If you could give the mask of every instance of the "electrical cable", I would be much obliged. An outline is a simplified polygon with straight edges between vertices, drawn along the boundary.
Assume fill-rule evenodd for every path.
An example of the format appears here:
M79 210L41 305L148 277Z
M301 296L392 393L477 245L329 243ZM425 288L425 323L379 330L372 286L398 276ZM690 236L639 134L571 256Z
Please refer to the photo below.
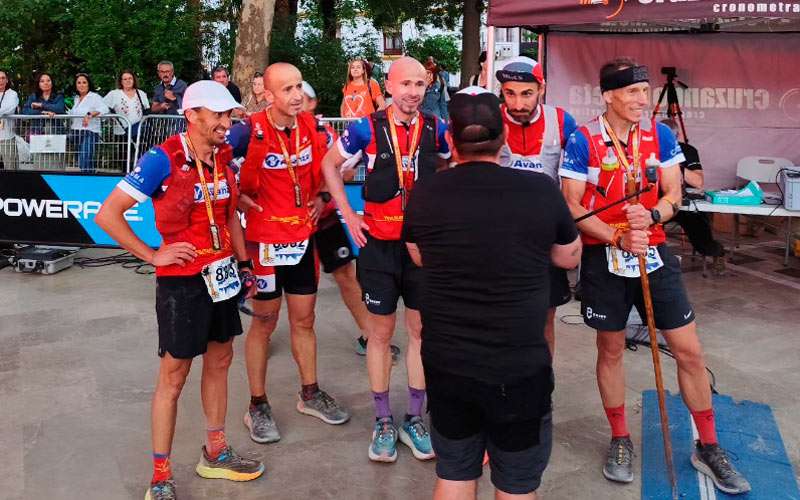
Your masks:
M110 266L115 265L120 265L125 269L133 269L136 274L149 275L154 274L154 268L151 264L147 263L127 252L121 253L105 257L90 258L86 257L76 257L73 264L81 268L93 268Z

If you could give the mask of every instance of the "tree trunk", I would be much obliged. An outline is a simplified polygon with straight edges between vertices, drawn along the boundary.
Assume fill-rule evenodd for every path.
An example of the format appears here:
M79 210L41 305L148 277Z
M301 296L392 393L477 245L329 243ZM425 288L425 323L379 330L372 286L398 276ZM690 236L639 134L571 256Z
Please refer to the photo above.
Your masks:
M298 0L275 0L275 11L273 25L273 30L285 32L291 34L293 38L296 31L297 24L298 4Z
M331 41L336 38L337 27L336 4L336 0L319 0L319 8L323 23L323 36Z
M235 48L232 72L235 84L242 90L243 100L247 100L251 92L251 80L255 71L263 72L268 63L269 44L275 10L276 0L243 0Z
M480 70L480 66L478 60L480 53L480 38L481 12L483 4L483 0L465 0L464 5L462 29L461 88L468 85L470 76L477 74Z

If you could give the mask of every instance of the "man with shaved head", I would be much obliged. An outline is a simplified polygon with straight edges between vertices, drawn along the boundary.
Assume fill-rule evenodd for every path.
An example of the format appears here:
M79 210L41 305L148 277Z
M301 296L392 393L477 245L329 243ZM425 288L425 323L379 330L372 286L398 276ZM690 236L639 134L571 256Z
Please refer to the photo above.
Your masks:
M264 79L267 94L272 103L271 107L251 115L249 124L236 125L227 138L234 147L234 155L246 157L240 173L240 188L254 203L246 212L247 225L245 235L249 254L257 280L257 292L253 300L253 319L246 337L245 351L251 403L243 418L252 439L259 443L276 442L280 438L266 394L266 378L269 340L276 327L283 291L286 295L292 350L300 374L301 386L297 408L299 412L316 417L329 424L342 424L350 418L349 413L324 391L317 384L315 320L314 312L318 279L318 267L311 238L318 216L316 200L322 183L320 164L327 147L317 134L314 116L303 111L304 101L301 72L289 63L274 63L265 70Z
M417 179L432 176L451 154L444 138L446 124L437 117L419 112L427 86L425 69L416 59L404 57L393 62L385 86L394 99L386 110L376 112L352 124L326 156L322 168L327 186L342 214L355 243L361 248L357 272L365 304L369 312L369 340L367 344L367 366L374 403L376 419L368 455L372 461L393 462L397 459L396 443L398 439L410 447L416 459L426 460L434 457L429 433L421 417L425 394L425 382L420 354L421 343L420 296L422 270L413 263L407 249L400 239L406 203ZM391 366L390 341L395 330L397 301L402 296L406 309L405 320L409 337L406 360L408 375L409 402L404 420L399 429L395 426L389 402L389 387ZM352 209L345 194L340 168L350 158L364 155L367 159L367 175L363 189L365 206L363 218Z

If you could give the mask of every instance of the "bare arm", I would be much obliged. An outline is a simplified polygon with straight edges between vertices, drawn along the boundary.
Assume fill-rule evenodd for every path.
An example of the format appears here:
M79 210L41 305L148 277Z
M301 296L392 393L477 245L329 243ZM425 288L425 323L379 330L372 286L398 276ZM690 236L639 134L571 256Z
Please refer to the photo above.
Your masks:
M135 204L136 200L119 188L115 188L103 204L95 219L96 223L123 248L144 261L156 266L164 266L174 264L183 266L188 262L192 262L196 256L195 247L186 241L163 246L155 251L136 236L124 217L124 213Z
M339 171L340 167L346 160L339 151L338 146L334 146L328 152L323 159L321 169L328 189L344 219L350 233L354 241L359 247L363 247L366 243L366 237L364 231L369 229L368 225L364 223L362 219L351 207L345 191L343 180Z
M248 260L248 256L245 245L244 234L238 214L234 210L234 213L230 215L227 221L227 226L230 233L232 246L237 260L241 262Z
M551 262L557 267L568 269L573 269L580 263L582 251L582 244L579 234L574 241L565 245L554 244L551 248L551 254L550 252Z
M375 100L377 105L377 110L382 110L386 107L384 95L380 94L378 95L377 95Z
M406 242L406 246L409 254L412 260L416 266L421 267L423 266L422 258L418 246L414 243Z
M704 175L702 170L688 170L687 168L684 172L684 179L687 185L694 188L702 189L704 184Z

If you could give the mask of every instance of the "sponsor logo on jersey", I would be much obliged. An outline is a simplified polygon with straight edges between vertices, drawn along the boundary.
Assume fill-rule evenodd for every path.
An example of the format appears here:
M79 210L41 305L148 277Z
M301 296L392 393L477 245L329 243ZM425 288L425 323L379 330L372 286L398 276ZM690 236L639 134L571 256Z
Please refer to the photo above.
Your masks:
M271 152L266 155L263 165L264 168L269 169L287 169L285 159L282 153L277 153ZM299 160L299 165L303 166L311 163L312 157L312 150L310 145L305 148L301 149ZM297 156L292 154L291 159L295 168L298 163Z
M230 191L226 180L221 180L218 186L218 190L216 198L218 200L222 200L230 198ZM201 183L196 183L194 187L194 199L195 203L204 203L204 201ZM207 182L207 188L212 200L214 197L214 182Z

